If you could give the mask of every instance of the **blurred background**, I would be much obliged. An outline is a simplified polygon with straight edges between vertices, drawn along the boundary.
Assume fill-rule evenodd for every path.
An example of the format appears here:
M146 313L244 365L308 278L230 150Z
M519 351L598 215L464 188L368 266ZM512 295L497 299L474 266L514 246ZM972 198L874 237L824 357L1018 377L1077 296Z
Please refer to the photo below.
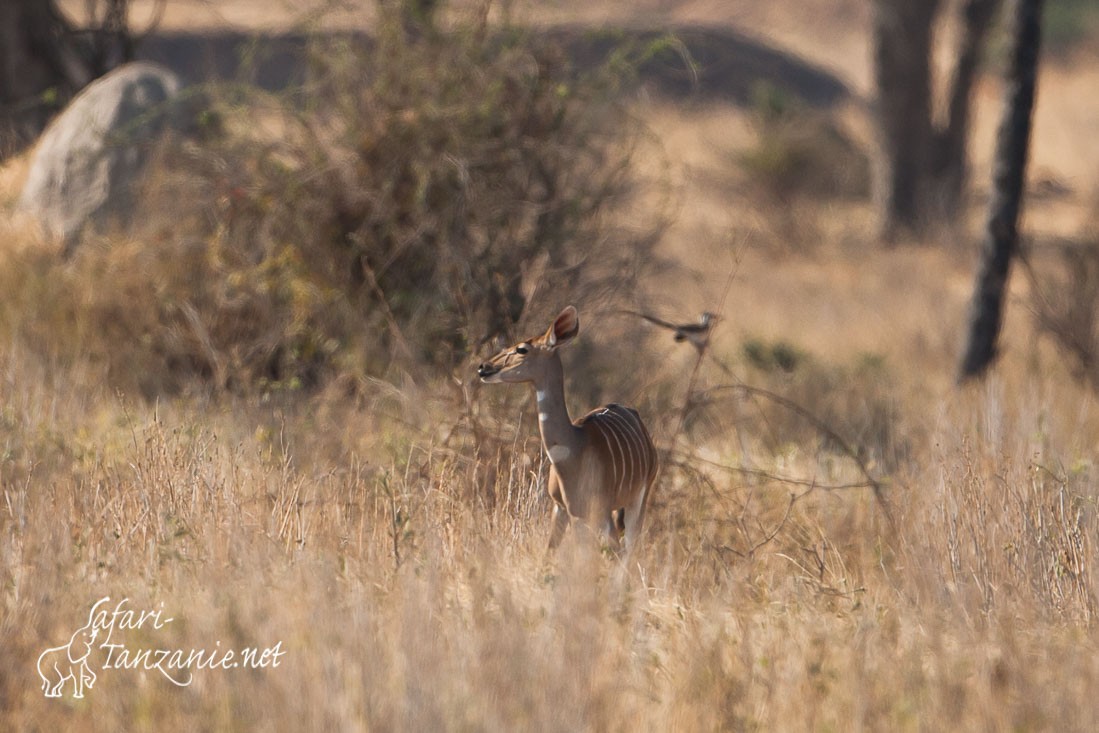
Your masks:
M488 0L9 0L0 6L0 638L0 714L16 728L357 729L1093 729L1099 721L1095 578L1099 360L1099 5L1089 0L862 0L495 2ZM639 408L663 457L644 548L625 564L573 546L547 565L546 465L527 388L481 387L474 367L503 344L541 333L567 303L580 308L581 336L563 354L572 416L611 400ZM107 669L83 701L45 701L32 668L39 652L68 638L91 603L105 594L178 609L173 646L285 642L283 667L254 674L200 674L186 691L170 687L157 672ZM696 324L705 311L718 315L705 342L681 343L661 324ZM975 371L961 365L978 334L992 345Z

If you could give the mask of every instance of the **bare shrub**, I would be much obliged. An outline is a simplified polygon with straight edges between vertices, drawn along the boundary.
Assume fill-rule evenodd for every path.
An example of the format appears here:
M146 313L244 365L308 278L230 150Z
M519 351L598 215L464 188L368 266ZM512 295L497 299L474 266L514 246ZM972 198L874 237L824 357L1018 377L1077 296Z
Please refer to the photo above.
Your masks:
M578 303L602 300L629 289L658 235L657 218L621 228L612 212L630 189L631 121L621 97L632 76L629 51L617 51L593 70L573 69L559 42L487 20L488 12L459 17L446 27L410 32L401 8L381 4L375 38L365 42L343 37L320 38L310 49L308 83L279 97L239 87L221 90L218 125L225 133L197 143L168 140L144 198L145 221L128 244L110 240L78 258L68 283L126 351L116 370L136 361L167 376L144 381L147 392L176 388L195 376L220 388L272 390L318 384L336 374L451 368L487 339L509 331L533 301L552 289ZM99 289L105 278L116 286Z
M778 253L806 253L818 250L821 243L828 240L829 212L839 205L850 205L867 199L870 191L870 173L869 156L843 128L834 115L811 109L783 89L761 82L753 90L749 122L754 133L754 141L736 153L732 163L744 179L740 194L751 210L755 224L767 245Z
M751 180L770 196L780 200L788 200L796 197L865 199L870 193L869 156L838 127L831 116L808 109L797 99L783 90L761 82L753 91L752 123L756 133L756 144L740 153L739 165L751 176Z
M622 71L615 61L594 71L577 74L557 44L515 31L494 37L480 24L422 43L410 43L393 23L383 23L377 47L345 56L325 53L320 57L341 63L317 65L319 93L339 116L322 115L307 128L303 148L321 156L323 177L314 193L339 243L347 248L353 281L361 282L370 305L390 314L429 361L448 363L490 337L510 332L538 287L579 294L592 293L624 277L651 244L607 227L606 206L627 191L628 141L619 135L631 124L617 100ZM365 95L357 90L362 68L375 68L378 75Z
M782 451L785 445L817 445L828 451L853 451L864 461L882 463L890 470L895 469L906 451L897 433L898 413L891 386L890 367L882 357L874 354L860 354L844 365L825 363L794 345L782 341L770 342L759 339L747 339L741 347L747 368L746 377L754 390L736 395L743 403L739 410L741 428L761 437L772 451ZM768 393L782 399L767 398Z

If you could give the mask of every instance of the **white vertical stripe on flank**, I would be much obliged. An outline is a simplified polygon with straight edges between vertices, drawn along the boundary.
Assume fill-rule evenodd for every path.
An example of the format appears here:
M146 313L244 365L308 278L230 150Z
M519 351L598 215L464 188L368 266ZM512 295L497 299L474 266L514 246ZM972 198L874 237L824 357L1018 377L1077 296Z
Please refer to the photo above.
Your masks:
M614 428L611 415L609 410L604 410L600 415L601 419L596 421L599 428L605 436L609 436L608 446L612 438L618 450L618 456L611 456L615 475L614 487L616 491L626 482L625 465L627 446Z
M639 438L645 447L646 457L646 481L647 483L653 472L653 467L656 462L655 450L650 437L644 427L639 416L636 421L636 428L639 432Z
M648 445L643 432L639 427L639 418L631 411L627 410L623 410L623 417L632 439L638 450L639 474L639 480L644 482L645 476L648 472L648 464L650 459Z
M643 475L638 478L643 478L648 462L648 451L643 433L639 431L637 423L637 417L632 412L627 409L623 409L621 415L623 422L632 442L637 448L639 472Z
M607 414L610 432L626 446L628 452L623 452L623 475L624 481L620 488L629 489L635 485L635 453L632 441L624 424L624 418L615 410L608 409ZM628 468L628 479L626 478Z

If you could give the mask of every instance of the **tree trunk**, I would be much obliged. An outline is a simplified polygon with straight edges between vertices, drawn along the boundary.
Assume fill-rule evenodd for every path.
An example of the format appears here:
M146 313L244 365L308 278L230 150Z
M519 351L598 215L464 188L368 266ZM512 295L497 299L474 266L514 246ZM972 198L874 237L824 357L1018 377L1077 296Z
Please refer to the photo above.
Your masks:
M901 234L922 235L939 222L953 223L961 210L968 178L967 151L972 91L979 71L981 55L991 24L1003 0L966 0L961 9L961 30L950 85L945 94L946 107L937 124L932 102L934 85L931 72L934 24L942 4L941 0L876 0L874 26L874 58L880 152L876 179L881 235L886 242L893 241Z
M58 9L58 0L0 0L0 160L34 140L48 121L74 94L93 80L126 61L132 60L138 39L129 26L129 0L86 0L87 28L74 29ZM148 32L155 26L164 8L164 0L157 0Z
M56 10L52 1L40 0L6 0L0 4L0 159L33 139L41 130L49 118L73 93L91 80L90 70L68 40L71 31Z
M960 381L983 375L996 357L1003 316L1003 304L1011 264L1018 247L1017 224L1022 203L1040 49L1042 0L1016 0L1014 40L1005 106L998 134L994 172L994 187L980 265L973 298L968 339L959 374Z
M878 92L877 111L881 151L876 191L881 217L882 235L890 242L903 230L920 231L923 227L924 172L929 159L932 140L931 113L931 80L930 59L933 23L941 0L876 0L874 19L874 43L875 79Z
M1001 0L967 0L962 11L962 27L951 86L945 124L936 134L932 175L936 182L934 208L952 223L961 211L968 179L968 145L972 91L978 72L985 41L994 18L1002 4Z

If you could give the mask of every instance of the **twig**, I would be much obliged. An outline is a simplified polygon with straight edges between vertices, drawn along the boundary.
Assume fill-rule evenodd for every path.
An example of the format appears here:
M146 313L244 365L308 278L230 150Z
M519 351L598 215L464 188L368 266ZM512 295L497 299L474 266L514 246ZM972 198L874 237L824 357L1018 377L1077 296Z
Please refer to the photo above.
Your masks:
M709 349L710 340L706 337L696 347L698 353L688 382L684 400L680 410L678 423L671 437L665 454L669 456L674 454L679 435L684 429L688 415L693 406L693 397L697 380L702 364ZM740 258L738 254L727 278L718 307L717 313L721 313L740 263ZM662 472L664 462L658 470Z
M378 282L373 269L365 255L359 257L362 271L371 290L379 302L389 330L396 344L410 364L414 362L412 351L389 305L388 300Z
M840 491L874 487L874 482L870 479L860 482L853 482L842 484L821 484L814 479L799 479L769 472L762 469L733 466L724 464L697 456L691 456L691 459L726 472L759 478L782 484L811 487L826 491Z
M775 539L787 523L793 508L797 502L819 487L811 484L807 489L799 494L790 494L789 501L782 517L774 528L760 540L743 552L727 545L723 545L716 549L720 551L726 551L743 558L752 558L756 552Z
M832 428L806 408L791 400L768 390L740 383L731 385L719 385L704 392L703 396L726 391L739 392L746 395L756 396L769 400L790 411L809 422L815 429L835 444L841 451L853 461L866 479L890 525L895 527L895 523L884 495L884 484L873 476L869 468L855 449Z

